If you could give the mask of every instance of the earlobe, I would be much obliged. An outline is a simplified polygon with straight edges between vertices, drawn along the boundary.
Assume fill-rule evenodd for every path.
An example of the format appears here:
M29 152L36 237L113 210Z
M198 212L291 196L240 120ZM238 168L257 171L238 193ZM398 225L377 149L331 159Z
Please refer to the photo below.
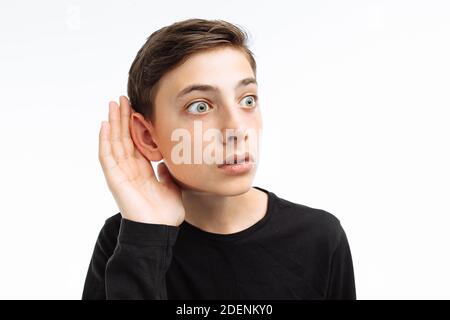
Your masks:
M150 161L160 161L162 157L157 144L154 138L154 129L152 124L149 120L148 123L141 114L135 112L131 114L129 126L130 128L130 134L135 146L142 155Z

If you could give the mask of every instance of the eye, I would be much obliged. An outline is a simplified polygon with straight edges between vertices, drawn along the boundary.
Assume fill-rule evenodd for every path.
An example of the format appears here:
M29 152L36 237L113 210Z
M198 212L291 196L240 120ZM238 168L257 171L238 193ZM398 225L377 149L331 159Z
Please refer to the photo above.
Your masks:
M245 97L241 100L244 101L244 106L250 108L255 107L258 100L258 97L255 95L250 95Z
M209 106L206 102L202 101L198 101L193 103L187 108L188 113L189 112L195 114L204 113L209 110L210 107Z

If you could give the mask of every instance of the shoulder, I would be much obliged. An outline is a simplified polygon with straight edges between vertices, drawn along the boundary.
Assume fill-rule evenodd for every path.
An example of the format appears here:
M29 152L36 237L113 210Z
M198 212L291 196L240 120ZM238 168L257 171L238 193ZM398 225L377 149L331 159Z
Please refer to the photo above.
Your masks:
M272 193L274 201L274 220L287 232L300 236L306 241L311 241L319 245L325 245L330 251L337 246L343 233L343 229L340 221L338 217L329 211L288 200L278 196Z
M114 237L116 238L118 236L122 218L121 214L120 212L113 215L106 219L102 228L102 230L105 234L106 236L110 237Z
M104 227L112 229L117 229L117 231L119 230L121 222L122 217L120 212L118 213L117 213L112 216L111 216L105 220Z
M97 241L97 246L104 254L108 256L112 255L117 243L117 239L119 232L121 221L121 216L120 212L106 219L99 233Z
M304 223L307 222L321 227L327 229L327 231L340 231L340 221L337 216L330 212L326 210L287 200L283 198L276 196L276 204L278 208L279 213L294 221L300 221Z

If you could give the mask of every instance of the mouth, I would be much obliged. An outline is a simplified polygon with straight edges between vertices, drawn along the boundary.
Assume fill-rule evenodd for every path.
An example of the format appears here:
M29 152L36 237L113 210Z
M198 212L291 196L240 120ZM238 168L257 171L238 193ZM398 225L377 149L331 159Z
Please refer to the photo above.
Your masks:
M248 163L254 162L254 157L248 152L240 154L234 154L226 158L224 162L221 164L217 166L220 168L229 165L234 165Z
M249 152L242 154L235 154L231 156L226 158L226 161L217 167L222 170L222 172L228 175L238 175L242 174L247 173L253 169L254 165L254 158Z

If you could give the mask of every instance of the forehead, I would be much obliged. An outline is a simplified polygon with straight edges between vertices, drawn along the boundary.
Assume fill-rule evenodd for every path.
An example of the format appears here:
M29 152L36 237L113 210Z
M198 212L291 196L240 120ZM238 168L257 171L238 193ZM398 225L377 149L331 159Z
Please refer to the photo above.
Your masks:
M169 94L174 96L185 87L194 83L201 83L224 88L234 88L237 82L244 78L250 77L254 77L253 70L247 57L242 51L233 48L225 47L201 52L193 54L181 65L167 73L161 78L160 91L163 96Z

